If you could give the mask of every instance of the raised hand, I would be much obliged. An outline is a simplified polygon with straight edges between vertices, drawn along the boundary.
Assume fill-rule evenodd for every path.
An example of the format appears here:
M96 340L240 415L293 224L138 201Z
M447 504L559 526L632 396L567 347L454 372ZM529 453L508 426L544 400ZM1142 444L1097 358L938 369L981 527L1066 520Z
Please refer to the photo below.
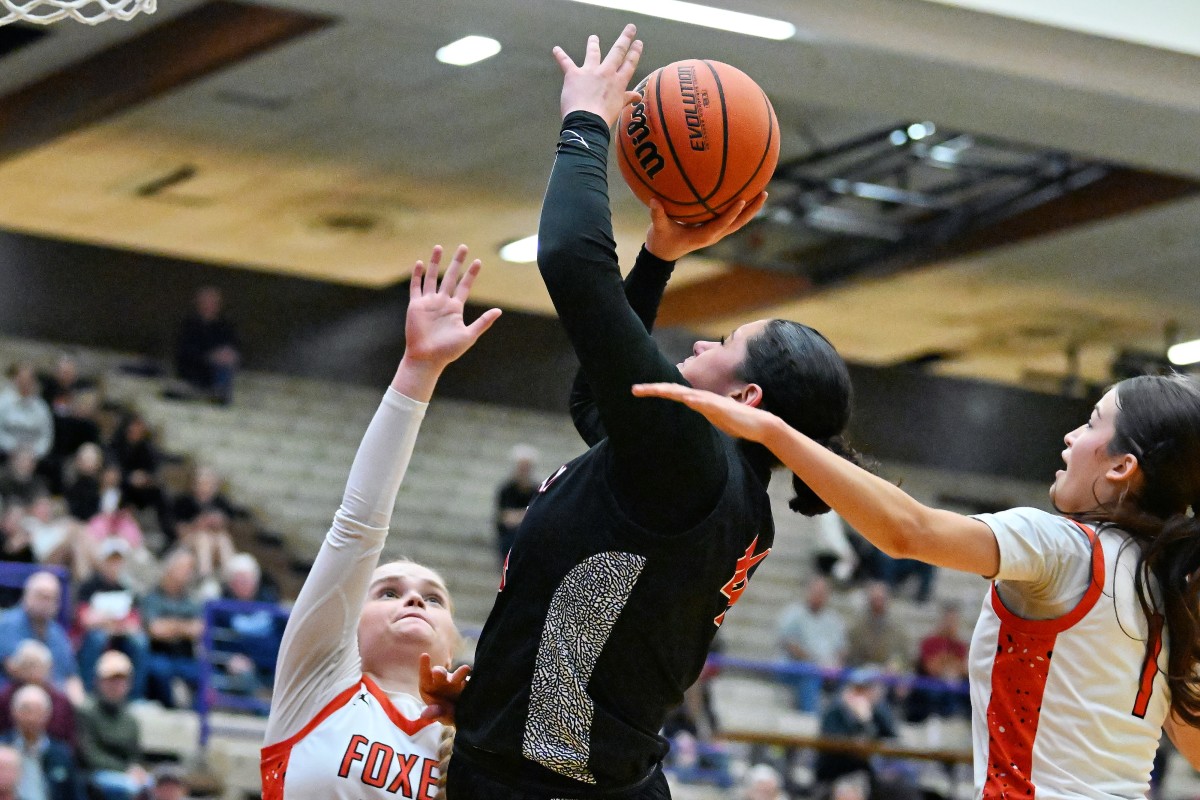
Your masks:
M640 99L640 94L626 90L639 62L643 46L641 40L635 40L636 26L628 24L619 36L606 56L601 58L599 36L589 36L583 65L577 66L561 47L553 47L553 53L565 77L559 104L562 117L575 110L592 112L603 118L610 127L615 124L624 106Z
M454 725L454 714L457 701L466 685L470 669L468 665L462 665L452 672L441 666L431 667L431 659L429 654L421 654L419 662L419 689L422 699L428 704L421 714L421 719L431 719L450 725Z
M688 225L674 221L668 217L661 203L656 198L650 201L651 223L646 235L646 247L649 252L665 261L674 261L696 250L713 245L725 237L741 229L761 210L767 198L767 193L763 192L748 202L741 201L732 205L721 215L705 223Z
M633 385L632 392L635 396L660 398L680 402L704 416L715 426L733 437L762 443L780 421L774 414L737 401L730 397L676 383L648 383Z
M463 272L463 265L468 253L467 245L459 245L439 285L438 274L443 252L439 245L434 248L427 267L421 260L415 263L410 284L410 298L405 327L405 360L443 367L458 358L469 349L500 315L500 309L490 309L468 326L463 319L464 307L472 286L482 266L477 258Z

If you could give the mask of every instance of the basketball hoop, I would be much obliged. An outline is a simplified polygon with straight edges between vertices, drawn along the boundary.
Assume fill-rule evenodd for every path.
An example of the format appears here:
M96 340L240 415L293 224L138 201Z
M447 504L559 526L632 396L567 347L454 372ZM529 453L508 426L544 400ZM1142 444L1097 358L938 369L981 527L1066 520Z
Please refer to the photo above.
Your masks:
M141 12L152 13L156 10L156 0L23 0L0 0L0 25L21 21L39 24L50 24L69 18L88 25L94 25L109 19L129 20Z

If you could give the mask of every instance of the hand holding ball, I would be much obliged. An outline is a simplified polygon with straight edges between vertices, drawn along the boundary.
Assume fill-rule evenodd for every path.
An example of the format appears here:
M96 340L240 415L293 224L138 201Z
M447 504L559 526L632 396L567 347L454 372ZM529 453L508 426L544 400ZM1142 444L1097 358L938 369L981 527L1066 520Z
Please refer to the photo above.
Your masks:
M710 221L739 200L751 201L767 186L779 159L779 125L769 98L747 74L722 62L694 59L669 64L650 74L637 87L643 101L625 107L617 124L618 161L624 178L637 197L648 205L651 198L658 198L671 218L688 224Z

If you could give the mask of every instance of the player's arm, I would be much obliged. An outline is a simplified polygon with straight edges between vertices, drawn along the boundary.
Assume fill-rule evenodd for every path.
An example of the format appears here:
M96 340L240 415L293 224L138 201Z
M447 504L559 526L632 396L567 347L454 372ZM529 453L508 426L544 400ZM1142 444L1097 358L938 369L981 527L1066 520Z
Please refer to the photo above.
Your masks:
M648 333L652 331L659 306L675 264L674 260L665 260L655 255L643 245L633 266L623 283L625 299ZM570 414L577 431L586 444L592 446L607 436L591 388L583 371L579 370L576 375L569 401Z
M636 396L672 399L697 411L730 435L762 443L858 532L890 556L920 560L931 564L987 576L995 576L1000 567L1000 551L995 535L985 522L949 511L927 507L892 484L845 459L792 428L775 415L716 394L676 384L663 383L633 387Z
M460 246L439 286L437 275L442 250L436 248L428 269L419 261L414 268L406 317L406 350L390 386L365 433L350 470L342 501L289 617L280 648L273 702L266 733L266 744L282 741L298 731L325 702L356 678L361 666L357 645L357 626L371 577L381 553L398 491L412 454L420 424L442 370L464 353L500 314L496 308L486 312L470 326L464 323L462 310L480 265L477 260L462 272L467 249Z

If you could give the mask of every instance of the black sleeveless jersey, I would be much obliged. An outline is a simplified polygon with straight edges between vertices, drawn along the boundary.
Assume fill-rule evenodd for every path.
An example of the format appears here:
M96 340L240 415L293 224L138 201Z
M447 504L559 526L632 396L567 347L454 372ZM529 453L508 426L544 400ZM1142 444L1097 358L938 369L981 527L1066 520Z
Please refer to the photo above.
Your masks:
M456 748L487 773L496 770L525 786L567 791L626 787L644 779L664 757L668 743L657 734L668 714L699 675L710 644L728 608L737 601L755 567L772 545L774 530L766 491L731 439L723 439L729 466L726 488L711 516L689 531L666 537L641 529L622 513L607 485L607 439L551 475L534 497L505 566L501 589L480 640L472 678L458 705Z

